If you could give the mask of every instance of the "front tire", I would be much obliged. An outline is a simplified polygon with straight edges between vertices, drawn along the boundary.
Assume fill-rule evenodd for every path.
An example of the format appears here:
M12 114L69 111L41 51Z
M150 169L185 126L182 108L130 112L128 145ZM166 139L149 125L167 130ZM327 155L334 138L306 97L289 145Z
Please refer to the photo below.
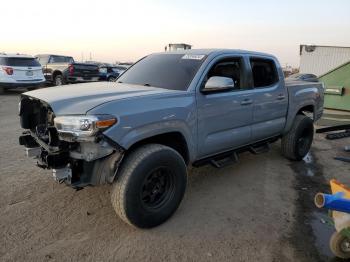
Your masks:
M345 233L338 232L334 232L330 240L330 248L334 255L340 258L347 259L349 259L350 257L350 241L349 237L345 235Z
M313 123L312 119L304 115L297 115L294 120L292 127L287 134L283 135L281 143L282 147L282 153L287 159L299 161L303 159L309 151L313 140L314 130Z
M149 228L157 226L166 221L177 209L183 197L186 188L187 180L187 169L184 160L179 153L171 148L157 144L150 144L142 146L127 156L120 170L111 195L111 199L113 207L122 220L131 225L141 228Z

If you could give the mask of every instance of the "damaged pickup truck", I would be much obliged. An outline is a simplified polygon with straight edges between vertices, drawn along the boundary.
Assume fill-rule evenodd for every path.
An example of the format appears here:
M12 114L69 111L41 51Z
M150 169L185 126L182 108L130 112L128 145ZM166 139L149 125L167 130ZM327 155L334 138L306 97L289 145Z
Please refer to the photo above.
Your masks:
M152 54L140 60L119 77L116 83L101 82L76 85L72 88L63 86L24 93L21 97L19 113L21 125L25 130L18 141L24 146L28 156L36 158L38 167L52 170L54 179L77 189L111 183L113 187L111 196L112 204L116 212L125 222L140 228L154 227L166 221L177 209L183 197L187 181L187 167L209 164L220 167L237 160L238 153L247 150L255 154L267 151L271 143L281 139L282 154L292 160L301 160L309 151L313 138L313 122L321 117L323 110L323 83L284 80L282 70L276 58L267 54L237 50L188 50L183 51Z

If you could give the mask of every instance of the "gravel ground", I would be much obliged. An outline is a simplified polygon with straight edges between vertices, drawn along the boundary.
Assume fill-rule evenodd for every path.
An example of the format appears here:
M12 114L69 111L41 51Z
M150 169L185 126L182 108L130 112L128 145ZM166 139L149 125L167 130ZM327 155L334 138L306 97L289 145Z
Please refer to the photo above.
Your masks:
M19 92L12 92L0 96L0 223L0 261L9 261L181 261L335 261L328 248L328 240L333 229L322 222L327 219L326 212L315 209L312 200L315 192L328 189L328 179L335 177L344 183L348 183L349 164L333 160L333 156L343 154L341 147L350 143L349 139L334 141L326 141L321 135L316 136L311 153L305 162L292 163L281 156L279 143L274 144L271 151L262 155L241 154L239 163L219 169L207 166L189 171L189 185L184 199L179 209L171 219L159 227L149 230L139 230L126 225L115 215L110 202L110 186L87 188L80 191L75 191L52 180L50 172L36 168L34 160L25 158L23 148L18 145L18 137L21 132L17 115Z

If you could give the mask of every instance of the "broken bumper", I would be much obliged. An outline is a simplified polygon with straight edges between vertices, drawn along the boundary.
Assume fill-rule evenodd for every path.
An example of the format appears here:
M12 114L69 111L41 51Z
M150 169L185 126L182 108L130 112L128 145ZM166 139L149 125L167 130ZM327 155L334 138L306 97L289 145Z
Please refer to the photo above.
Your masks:
M59 141L62 143L54 143L56 147L46 143L30 131L25 131L19 139L19 143L25 147L26 156L37 160L37 166L46 169L52 169L53 179L60 183L64 183L74 188L81 188L90 185L94 186L113 182L120 162L123 156L124 152L122 148L110 145L102 136L96 141L90 141L78 143L70 143L63 141Z

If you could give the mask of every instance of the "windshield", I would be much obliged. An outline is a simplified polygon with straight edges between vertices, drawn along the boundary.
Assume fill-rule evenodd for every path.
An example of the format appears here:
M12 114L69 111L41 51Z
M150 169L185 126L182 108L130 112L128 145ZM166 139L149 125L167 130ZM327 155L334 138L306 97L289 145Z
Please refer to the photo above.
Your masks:
M37 61L42 65L46 65L48 63L49 57L50 56L36 56Z
M144 58L135 64L120 77L119 76L118 82L131 84L151 86L168 89L177 90L186 90L200 66L205 59L205 55L195 55L173 54L153 54Z

